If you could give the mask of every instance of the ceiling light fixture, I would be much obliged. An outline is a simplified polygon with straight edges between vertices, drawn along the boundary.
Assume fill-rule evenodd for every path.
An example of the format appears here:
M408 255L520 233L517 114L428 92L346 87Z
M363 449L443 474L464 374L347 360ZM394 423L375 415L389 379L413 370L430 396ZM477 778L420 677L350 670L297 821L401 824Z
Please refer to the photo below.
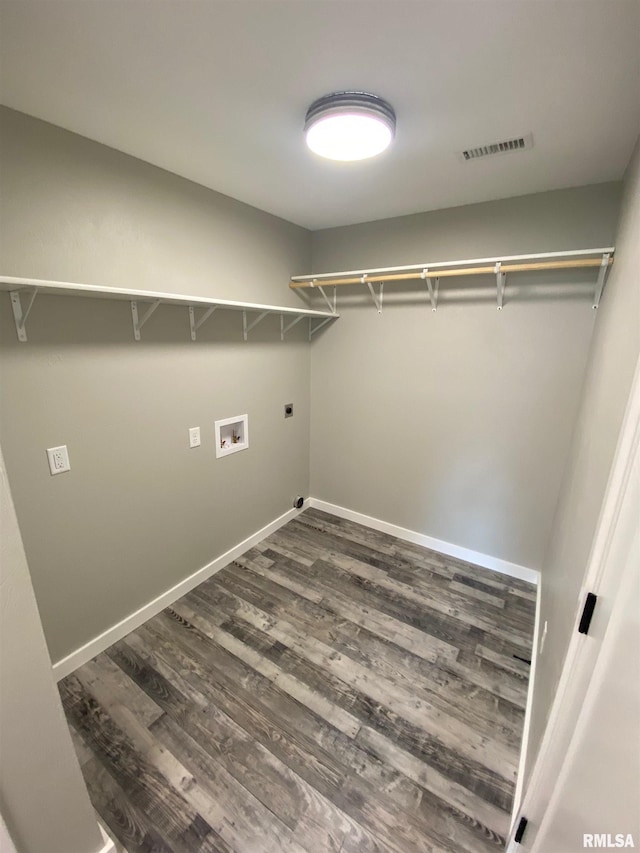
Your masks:
M323 97L313 102L307 111L304 130L308 147L317 154L328 159L344 161L356 161L375 156L385 150L394 138L396 118L393 108L384 100L373 94L356 91L339 91Z

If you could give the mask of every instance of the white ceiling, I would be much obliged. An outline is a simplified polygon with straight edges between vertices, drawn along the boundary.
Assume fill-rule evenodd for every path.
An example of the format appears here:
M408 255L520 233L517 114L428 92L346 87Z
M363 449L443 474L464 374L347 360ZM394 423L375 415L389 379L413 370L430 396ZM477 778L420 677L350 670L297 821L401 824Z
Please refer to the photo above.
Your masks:
M444 0L253 0L1 0L2 103L94 139L309 228L316 229L569 186L620 179L640 130L640 2L636 0ZM305 111L312 99L345 88L368 90L390 101L397 113L397 137L392 148L374 160L345 164L321 160L305 148L302 132ZM534 135L535 149L463 164L454 154L460 149L530 132Z

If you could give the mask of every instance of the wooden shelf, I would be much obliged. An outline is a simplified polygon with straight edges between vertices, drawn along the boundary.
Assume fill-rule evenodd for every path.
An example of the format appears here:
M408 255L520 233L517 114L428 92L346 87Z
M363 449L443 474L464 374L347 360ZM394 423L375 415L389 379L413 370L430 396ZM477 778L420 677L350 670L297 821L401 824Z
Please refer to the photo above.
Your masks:
M188 308L191 339L196 341L196 331L217 309L243 312L243 338L247 341L249 331L268 315L275 314L281 317L281 340L292 327L305 318L309 320L309 340L322 327L339 316L336 312L297 308L152 291L104 287L85 284L4 276L0 276L0 291L9 291L19 340L26 341L26 321L38 293L59 296L71 296L126 301L131 303L132 320L135 340L140 340L140 331L155 310L161 305L183 306ZM22 305L22 295L30 297L27 306ZM205 310L199 317L195 316L197 307ZM139 306L145 306L145 313L140 317ZM249 320L249 314L258 314Z

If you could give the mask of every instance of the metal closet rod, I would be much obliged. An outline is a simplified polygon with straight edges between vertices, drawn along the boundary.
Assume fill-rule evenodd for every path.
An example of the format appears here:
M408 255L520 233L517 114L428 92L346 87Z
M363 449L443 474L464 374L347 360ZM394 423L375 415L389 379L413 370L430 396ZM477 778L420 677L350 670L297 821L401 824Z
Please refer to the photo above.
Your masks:
M582 268L594 268L602 266L602 257L608 253L607 265L612 265L614 247L595 249L477 259L419 264L401 267L392 267L291 277L290 288L305 288L394 281L455 276L487 274L496 274L496 263L501 273ZM558 260L569 256L571 260ZM480 266L468 266L471 264L483 264ZM583 257L588 255L600 257Z

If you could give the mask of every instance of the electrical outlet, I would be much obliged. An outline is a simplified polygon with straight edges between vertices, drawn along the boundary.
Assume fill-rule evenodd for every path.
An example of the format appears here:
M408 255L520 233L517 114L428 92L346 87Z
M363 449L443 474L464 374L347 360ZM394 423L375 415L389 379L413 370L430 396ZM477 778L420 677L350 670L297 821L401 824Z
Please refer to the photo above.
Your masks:
M189 428L189 447L194 448L200 446L201 442L200 433L200 427Z
M51 475L56 475L70 470L70 464L68 452L66 445L56 447L47 449L47 454L49 465Z

